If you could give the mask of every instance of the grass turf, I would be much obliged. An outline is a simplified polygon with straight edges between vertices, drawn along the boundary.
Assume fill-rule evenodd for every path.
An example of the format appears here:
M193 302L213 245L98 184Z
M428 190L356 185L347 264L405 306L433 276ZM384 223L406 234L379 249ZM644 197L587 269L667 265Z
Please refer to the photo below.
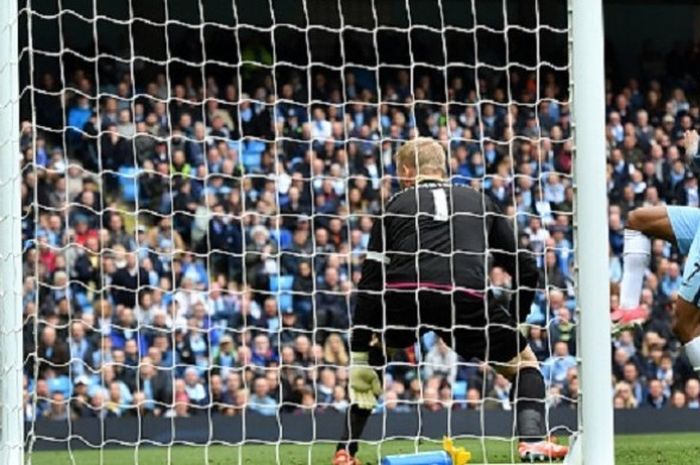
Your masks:
M329 465L334 449L333 443L321 443L310 445L282 444L278 447L262 444L248 444L242 447L215 445L209 447L193 446L155 447L105 449L101 455L99 450L85 450L73 451L71 455L66 451L37 452L31 455L31 465L218 465L273 465L277 463L284 465ZM700 436L696 434L680 434L660 435L632 435L616 437L616 465L623 465L697 465L700 461ZM472 463L512 463L517 461L511 451L513 445L511 441L491 439L483 442L476 440L464 440L456 441L458 445L467 447L473 454ZM391 440L380 445L363 443L359 457L365 465L376 464L383 455L415 452L416 442L407 440ZM433 450L441 448L436 442L423 442L417 446L419 450Z

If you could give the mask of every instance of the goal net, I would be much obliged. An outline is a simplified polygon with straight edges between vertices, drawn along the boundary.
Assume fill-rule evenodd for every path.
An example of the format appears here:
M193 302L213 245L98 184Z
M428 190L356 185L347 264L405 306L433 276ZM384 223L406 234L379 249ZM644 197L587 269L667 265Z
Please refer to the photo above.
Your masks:
M399 189L393 155L404 141L421 135L436 138L447 152L450 183L470 186L495 203L514 226L518 247L533 254L542 273L536 299L522 329L540 361L547 388L548 432L565 436L577 430L578 389L573 228L572 130L570 116L567 4L563 1L365 0L323 0L21 1L19 9L21 117L17 135L21 159L23 281L22 288L26 449L30 463L54 463L59 454L74 463L328 463L336 448L348 406L349 333L357 286L372 224L382 217L387 199ZM387 453L438 448L442 435L449 435L468 447L477 461L517 462L513 446L517 441L509 381L479 360L465 360L429 331L382 366L384 389L361 444L360 457L375 462ZM514 277L493 267L482 288L491 303L508 303Z

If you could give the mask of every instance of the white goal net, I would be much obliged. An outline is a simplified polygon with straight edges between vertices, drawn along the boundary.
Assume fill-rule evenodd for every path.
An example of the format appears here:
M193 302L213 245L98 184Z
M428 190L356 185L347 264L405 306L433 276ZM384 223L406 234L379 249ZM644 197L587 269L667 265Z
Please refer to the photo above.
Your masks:
M372 224L383 216L386 200L399 189L393 155L405 140L424 135L439 140L448 155L450 183L472 186L495 203L514 224L518 246L534 255L542 276L524 331L541 364L547 388L548 433L565 436L577 430L578 387L573 229L574 199L567 8L564 1L364 0L21 1L19 9L21 117L17 136L21 155L23 281L24 413L28 462L42 463L330 463L348 408L349 333L358 282ZM482 361L462 359L430 331L383 366L384 390L360 447L360 459L374 463L387 453L438 448L442 435L450 435L469 448L477 462L514 462L517 440L509 382ZM514 278L499 268L492 268L482 290L491 302L508 303Z

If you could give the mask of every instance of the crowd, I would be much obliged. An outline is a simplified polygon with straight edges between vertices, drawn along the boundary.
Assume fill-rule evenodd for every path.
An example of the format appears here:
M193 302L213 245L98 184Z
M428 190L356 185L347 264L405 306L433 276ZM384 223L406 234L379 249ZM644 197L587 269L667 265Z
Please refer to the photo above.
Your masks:
M533 251L541 268L541 287L529 317L529 338L544 372L550 407L575 408L579 385L576 358L571 119L563 75L512 72L509 89L494 76L481 80L476 91L470 75L451 74L446 84L450 105L444 105L435 74L396 69L379 85L366 70L347 71L341 82L320 71L311 77L309 90L303 74L292 72L274 79L253 67L243 70L242 89L236 76L208 76L204 84L195 77L157 74L134 94L130 72L101 87L87 69L77 68L65 79L66 98L53 97L60 84L50 73L37 82L36 124L22 122L24 281L26 420L139 415L184 416L207 414L238 415L246 408L264 415L348 408L348 335L356 286L371 227L397 186L391 157L402 141L420 134L437 138L448 151L451 183L469 185L490 197L516 224L520 247ZM697 176L685 166L678 143L683 130L698 123L700 109L681 86L632 80L620 86L608 83L607 117L610 266L614 307L622 268L622 234L628 212L641 205L700 205ZM680 353L669 323L683 263L672 245L655 240L643 296L649 317L642 330L626 331L615 336L611 393L617 408L700 407L700 384ZM443 341L428 333L419 343L398 353L387 368L379 411L403 411L419 403L428 409L509 409L510 383L480 361L460 359ZM496 267L490 272L489 299L508 300L511 277Z

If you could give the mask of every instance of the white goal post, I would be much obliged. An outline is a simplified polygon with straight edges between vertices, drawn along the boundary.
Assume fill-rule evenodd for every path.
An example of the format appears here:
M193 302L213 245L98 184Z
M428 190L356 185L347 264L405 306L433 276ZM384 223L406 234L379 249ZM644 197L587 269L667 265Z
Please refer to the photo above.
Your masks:
M17 2L11 1L0 10L0 131L2 138L0 145L0 462L9 465L23 465L24 434L22 373L23 367L22 334L22 290L21 195L20 157L19 152L19 66Z
M609 378L611 369L608 260L607 255L607 195L604 186L606 182L606 154L604 138L604 39L602 1L571 0L571 58L573 62L572 96L574 116L576 153L575 162L577 216L575 220L576 236L579 250L585 252L578 254L578 303L581 377L582 389L579 420L582 427L582 463L614 464L614 434L612 401L607 383L599 381Z
M607 201L605 183L603 27L602 0L568 0L569 32L570 101L573 115L575 213L573 221L576 249L576 313L579 348L577 361L580 369L581 388L578 400L579 428L573 465L614 465L614 443L613 414L609 383L611 370L607 236ZM24 463L25 433L25 390L23 372L26 361L23 357L23 267L22 258L25 245L21 240L24 215L21 194L23 175L20 169L20 62L22 55L34 53L30 47L19 50L20 17L32 8L32 2L26 2L24 11L18 11L18 2L12 0L0 10L0 176L0 462L4 465L20 465ZM240 82L244 64L235 67ZM306 77L311 92L311 63ZM474 7L477 0L465 1L465 8ZM449 100L447 88L447 71L445 71L445 101ZM241 25L227 27L238 35ZM376 27L372 33L375 46L377 33ZM508 0L503 0L503 9L506 13ZM366 32L349 25L348 30ZM337 67L344 73L346 62ZM372 8L383 0L372 0ZM97 101L101 97L100 89L96 89ZM308 20L306 0L302 0ZM308 41L309 31L307 26L304 31ZM251 30L266 28L254 25ZM132 98L130 110L136 106ZM442 25L442 34L449 30ZM252 58L263 62L267 58ZM277 461L281 455L277 446ZM205 69L201 77L206 81ZM203 52L202 61L208 60ZM377 65L376 75L381 74ZM405 7L410 10L409 0Z

